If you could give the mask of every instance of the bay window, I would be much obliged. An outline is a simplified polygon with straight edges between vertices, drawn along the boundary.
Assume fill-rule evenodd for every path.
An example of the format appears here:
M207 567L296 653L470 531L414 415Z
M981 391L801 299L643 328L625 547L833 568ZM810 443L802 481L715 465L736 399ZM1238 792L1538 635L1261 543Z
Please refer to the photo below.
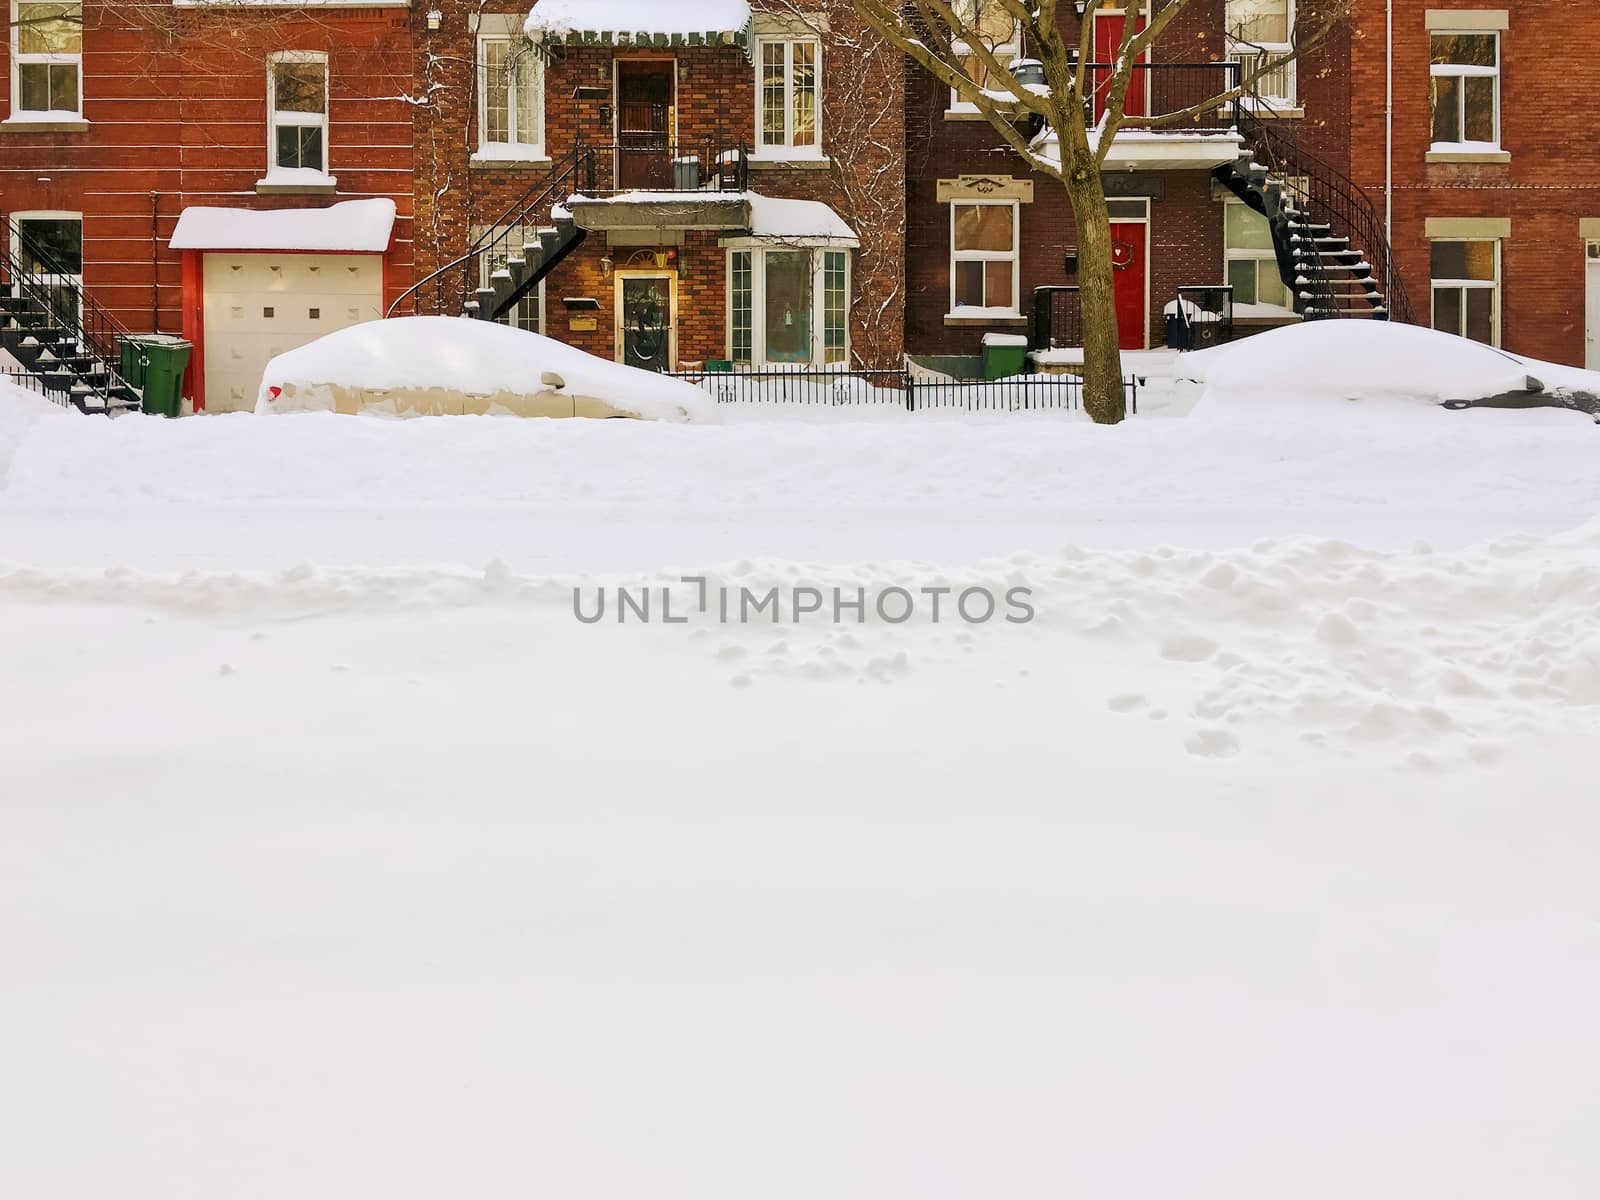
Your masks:
M849 348L848 332L850 255L846 249L776 246L736 247L728 253L728 353L733 363L745 365L787 364L826 365L847 363Z
M774 39L758 40L759 85L757 89L757 153L773 154L793 150L809 156L820 155L820 41L814 38Z
M973 309L1018 314L1019 210L1017 201L962 201L951 204L951 313Z
M12 82L11 109L13 120L55 116L70 119L80 119L82 107L82 64L83 4L48 0L12 0Z

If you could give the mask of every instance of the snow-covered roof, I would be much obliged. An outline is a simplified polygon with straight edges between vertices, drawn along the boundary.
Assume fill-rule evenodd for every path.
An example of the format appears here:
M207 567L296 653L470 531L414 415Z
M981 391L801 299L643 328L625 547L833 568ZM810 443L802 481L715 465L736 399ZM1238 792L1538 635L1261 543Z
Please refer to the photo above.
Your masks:
M261 210L195 206L183 210L170 242L171 250L251 250L381 252L389 249L397 208L392 199L347 200L325 208Z
M743 37L753 21L748 0L537 0L524 26L531 39L565 40L589 34L601 40L627 40L637 43L693 44L725 42L735 35Z

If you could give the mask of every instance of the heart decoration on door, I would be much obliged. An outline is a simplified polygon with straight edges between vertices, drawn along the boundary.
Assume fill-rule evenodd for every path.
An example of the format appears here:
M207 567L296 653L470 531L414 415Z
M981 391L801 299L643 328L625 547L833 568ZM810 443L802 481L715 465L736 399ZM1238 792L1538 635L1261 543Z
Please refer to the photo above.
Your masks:
M1112 242L1111 255L1114 268L1120 270L1127 269L1134 264L1136 253L1136 248L1132 243L1116 240Z

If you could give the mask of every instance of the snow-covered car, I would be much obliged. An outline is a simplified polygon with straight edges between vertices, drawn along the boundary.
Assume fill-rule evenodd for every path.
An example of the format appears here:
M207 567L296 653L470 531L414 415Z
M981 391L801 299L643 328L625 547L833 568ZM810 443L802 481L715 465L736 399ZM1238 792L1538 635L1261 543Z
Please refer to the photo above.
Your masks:
M715 402L705 392L679 380L605 360L549 338L496 323L455 317L425 316L388 319L349 327L273 358L265 368L257 403L257 413L327 411L349 414L370 411L416 416L490 414L554 417L626 417L679 422L716 421Z

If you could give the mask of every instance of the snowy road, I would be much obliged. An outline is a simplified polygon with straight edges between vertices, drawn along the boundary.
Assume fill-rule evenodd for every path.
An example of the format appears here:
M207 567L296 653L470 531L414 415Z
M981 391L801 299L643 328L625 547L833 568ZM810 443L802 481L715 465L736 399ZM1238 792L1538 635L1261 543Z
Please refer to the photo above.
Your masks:
M1600 708L1600 498L1593 425L1569 414L1426 413L1248 422L1153 421L1108 432L1065 421L679 428L618 423L295 419L0 423L0 1130L0 1195L54 1200L539 1194L588 1198L1149 1197L1345 1200L1356 1194L1589 1200L1599 1188L1600 810L1591 759ZM737 587L1031 587L1033 623L580 625L571 614L572 585L670 583L685 568Z

